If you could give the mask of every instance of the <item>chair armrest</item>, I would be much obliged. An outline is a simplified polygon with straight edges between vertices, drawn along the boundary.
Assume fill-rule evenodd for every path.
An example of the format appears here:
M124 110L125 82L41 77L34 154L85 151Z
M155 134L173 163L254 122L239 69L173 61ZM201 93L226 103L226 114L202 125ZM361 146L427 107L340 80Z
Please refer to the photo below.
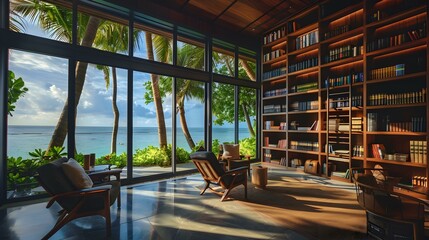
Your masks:
M226 171L224 176L226 175L230 175L242 173L247 173L245 172L249 169L248 168L247 166L244 166L237 168L229 170L230 171Z
M116 178L116 180L120 180L120 175L122 171L122 169L112 169L114 170L109 170L94 172L88 173L88 176L93 180L97 180L110 176L115 176Z
M46 207L47 208L49 208L54 202L60 200L58 199L73 197L85 196L94 195L101 195L106 193L106 192L110 191L111 187L110 185L103 185L101 186L100 186L84 189L79 190L70 192L67 192L55 195L50 199Z

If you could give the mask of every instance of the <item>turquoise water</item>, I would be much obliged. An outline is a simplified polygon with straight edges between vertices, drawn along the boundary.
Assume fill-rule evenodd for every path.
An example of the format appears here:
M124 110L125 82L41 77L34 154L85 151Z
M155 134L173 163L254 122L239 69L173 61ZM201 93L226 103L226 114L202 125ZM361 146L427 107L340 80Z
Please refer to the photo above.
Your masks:
M46 149L48 145L54 130L54 126L8 126L8 151L6 155L16 157L20 156L24 158L30 157L27 153L39 148ZM96 156L101 156L110 153L111 135L112 127L77 127L76 132L76 144L77 152L82 153L96 153ZM142 149L148 146L158 146L158 135L157 128L153 127L135 127L133 131L133 152L137 149ZM213 139L219 139L220 142L233 141L234 137L234 128L213 128ZM127 143L126 136L126 126L119 128L117 140L117 153L126 152ZM195 143L204 139L204 128L190 128L190 132ZM184 137L181 129L177 129L177 145L189 151L191 151ZM240 128L240 138L249 137L248 129L244 128ZM167 128L168 143L172 143L171 128Z

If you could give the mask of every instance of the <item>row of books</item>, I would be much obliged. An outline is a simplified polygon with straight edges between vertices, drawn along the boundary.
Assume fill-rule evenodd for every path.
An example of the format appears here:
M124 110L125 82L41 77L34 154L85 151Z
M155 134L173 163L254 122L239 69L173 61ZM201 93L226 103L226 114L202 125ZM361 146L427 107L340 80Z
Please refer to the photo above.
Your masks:
M287 111L286 106L287 105L264 105L264 113L276 113L285 112Z
M405 122L387 122L385 131L394 132L424 132L422 131L424 127L423 125L423 121L420 121L420 118L419 121Z
M282 68L273 69L273 70L266 72L263 73L263 79L267 79L276 77L284 75L288 72L287 71L286 67L282 67Z
M426 37L426 22L417 25L417 24L410 28L409 29L411 30L405 31L402 33L391 36L380 38L377 39L368 43L367 46L367 51L369 52L374 51L380 49L396 46L400 45L404 43L417 40Z
M316 110L319 108L319 104L317 100L313 101L297 102L295 102L291 103L289 111L303 111L312 110Z
M281 157L279 164L280 165L285 166L289 165L287 163L286 157Z
M405 64L396 64L396 65L380 68L371 70L370 73L370 79L374 79L373 80L377 79L381 79L393 77L398 76L403 76L405 73Z
M287 141L286 139L282 139L278 140L279 141L275 144L270 144L270 138L268 137L264 137L264 146L266 147L270 147L286 149L287 147Z
M287 88L280 88L282 89L277 89L266 91L264 93L264 97L279 96L288 94L287 93Z
M298 92L304 92L312 90L318 89L318 83L316 82L312 82L303 84L296 85L291 87L290 91L291 93Z
M427 141L410 140L410 159L412 163L427 164Z
M353 146L352 156L357 157L363 157L364 155L364 147L360 145L357 145Z
M428 180L427 177L423 176L413 176L412 179L412 185L415 186L428 187L427 180Z
M354 73L346 75L332 77L332 76L326 79L325 82L325 87L334 87L346 85L353 83L363 82L363 72L359 72L361 73Z
M422 103L426 102L426 96L427 92L426 88L422 88L421 90L413 92L399 93L381 93L371 94L369 95L369 99L368 106L390 105L409 104Z
M318 64L318 58L316 57L314 58L312 58L301 61L294 64L289 65L288 68L289 73L295 72L298 71L312 67L317 66Z
M304 141L290 141L290 149L296 150L311 151L318 151L319 149L319 144L318 142Z
M295 41L295 49L297 50L310 46L319 42L319 31L320 30L316 29L312 31L302 35L298 36Z
M279 57L284 55L285 54L285 50L281 49L277 49L277 50L272 51L263 55L264 62L267 62L273 59L279 58Z
M266 162L271 162L271 156L272 158L271 150L269 149L264 149L263 158L265 163Z
M280 139L277 144L277 148L286 149L287 147L287 139Z
M353 21L353 23L351 24L342 25L334 28L323 34L323 36L325 40L342 34L354 29L359 26L362 26L362 18L356 17L354 19L359 21Z
M279 125L273 125L275 124L274 121L264 121L264 129L269 130L286 130L287 128L287 123L285 122L280 122Z
M351 103L352 108L353 107L357 107L362 106L363 102L362 101L363 97L361 96L352 96L351 102L349 102L349 97L339 97L330 99L329 104L329 108L338 108L349 107Z
M286 36L286 27L284 26L271 32L265 35L263 39L264 44L267 44L275 41Z
M385 146L382 144L371 144L372 150L372 154L374 158L379 159L384 159L386 152Z
M359 56L363 54L363 47L362 43L357 45L348 45L333 49L329 50L329 54L324 57L324 63L327 63L347 58Z
M316 120L309 126L300 126L298 122L296 121L292 121L289 129L292 130L305 131L318 130L319 128L318 124L318 120Z

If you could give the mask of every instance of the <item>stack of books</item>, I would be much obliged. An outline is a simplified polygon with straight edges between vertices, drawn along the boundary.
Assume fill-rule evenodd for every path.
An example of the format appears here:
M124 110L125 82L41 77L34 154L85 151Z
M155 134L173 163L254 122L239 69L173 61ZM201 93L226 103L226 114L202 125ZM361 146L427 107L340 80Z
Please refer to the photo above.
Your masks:
M355 131L362 131L362 126L363 118L361 117L352 117L352 129L350 130Z
M427 141L410 140L410 159L412 163L425 164L427 164Z

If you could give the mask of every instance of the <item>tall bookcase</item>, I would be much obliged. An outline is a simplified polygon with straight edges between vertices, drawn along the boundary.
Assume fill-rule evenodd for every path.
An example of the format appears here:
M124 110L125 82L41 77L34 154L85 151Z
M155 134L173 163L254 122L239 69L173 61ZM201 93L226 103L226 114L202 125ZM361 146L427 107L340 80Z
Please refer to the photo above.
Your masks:
M428 124L427 120L429 115L427 89L429 80L428 45L428 2L416 0L404 0L390 1L386 0L346 1L326 0L290 18L283 23L265 34L262 49L262 89L263 93L262 104L262 161L291 168L304 165L306 160L317 160L319 164L318 174L328 177L346 181L350 180L349 169L353 167L372 167L379 165L389 170L390 174L400 177L403 184L426 185L429 176L427 158Z

